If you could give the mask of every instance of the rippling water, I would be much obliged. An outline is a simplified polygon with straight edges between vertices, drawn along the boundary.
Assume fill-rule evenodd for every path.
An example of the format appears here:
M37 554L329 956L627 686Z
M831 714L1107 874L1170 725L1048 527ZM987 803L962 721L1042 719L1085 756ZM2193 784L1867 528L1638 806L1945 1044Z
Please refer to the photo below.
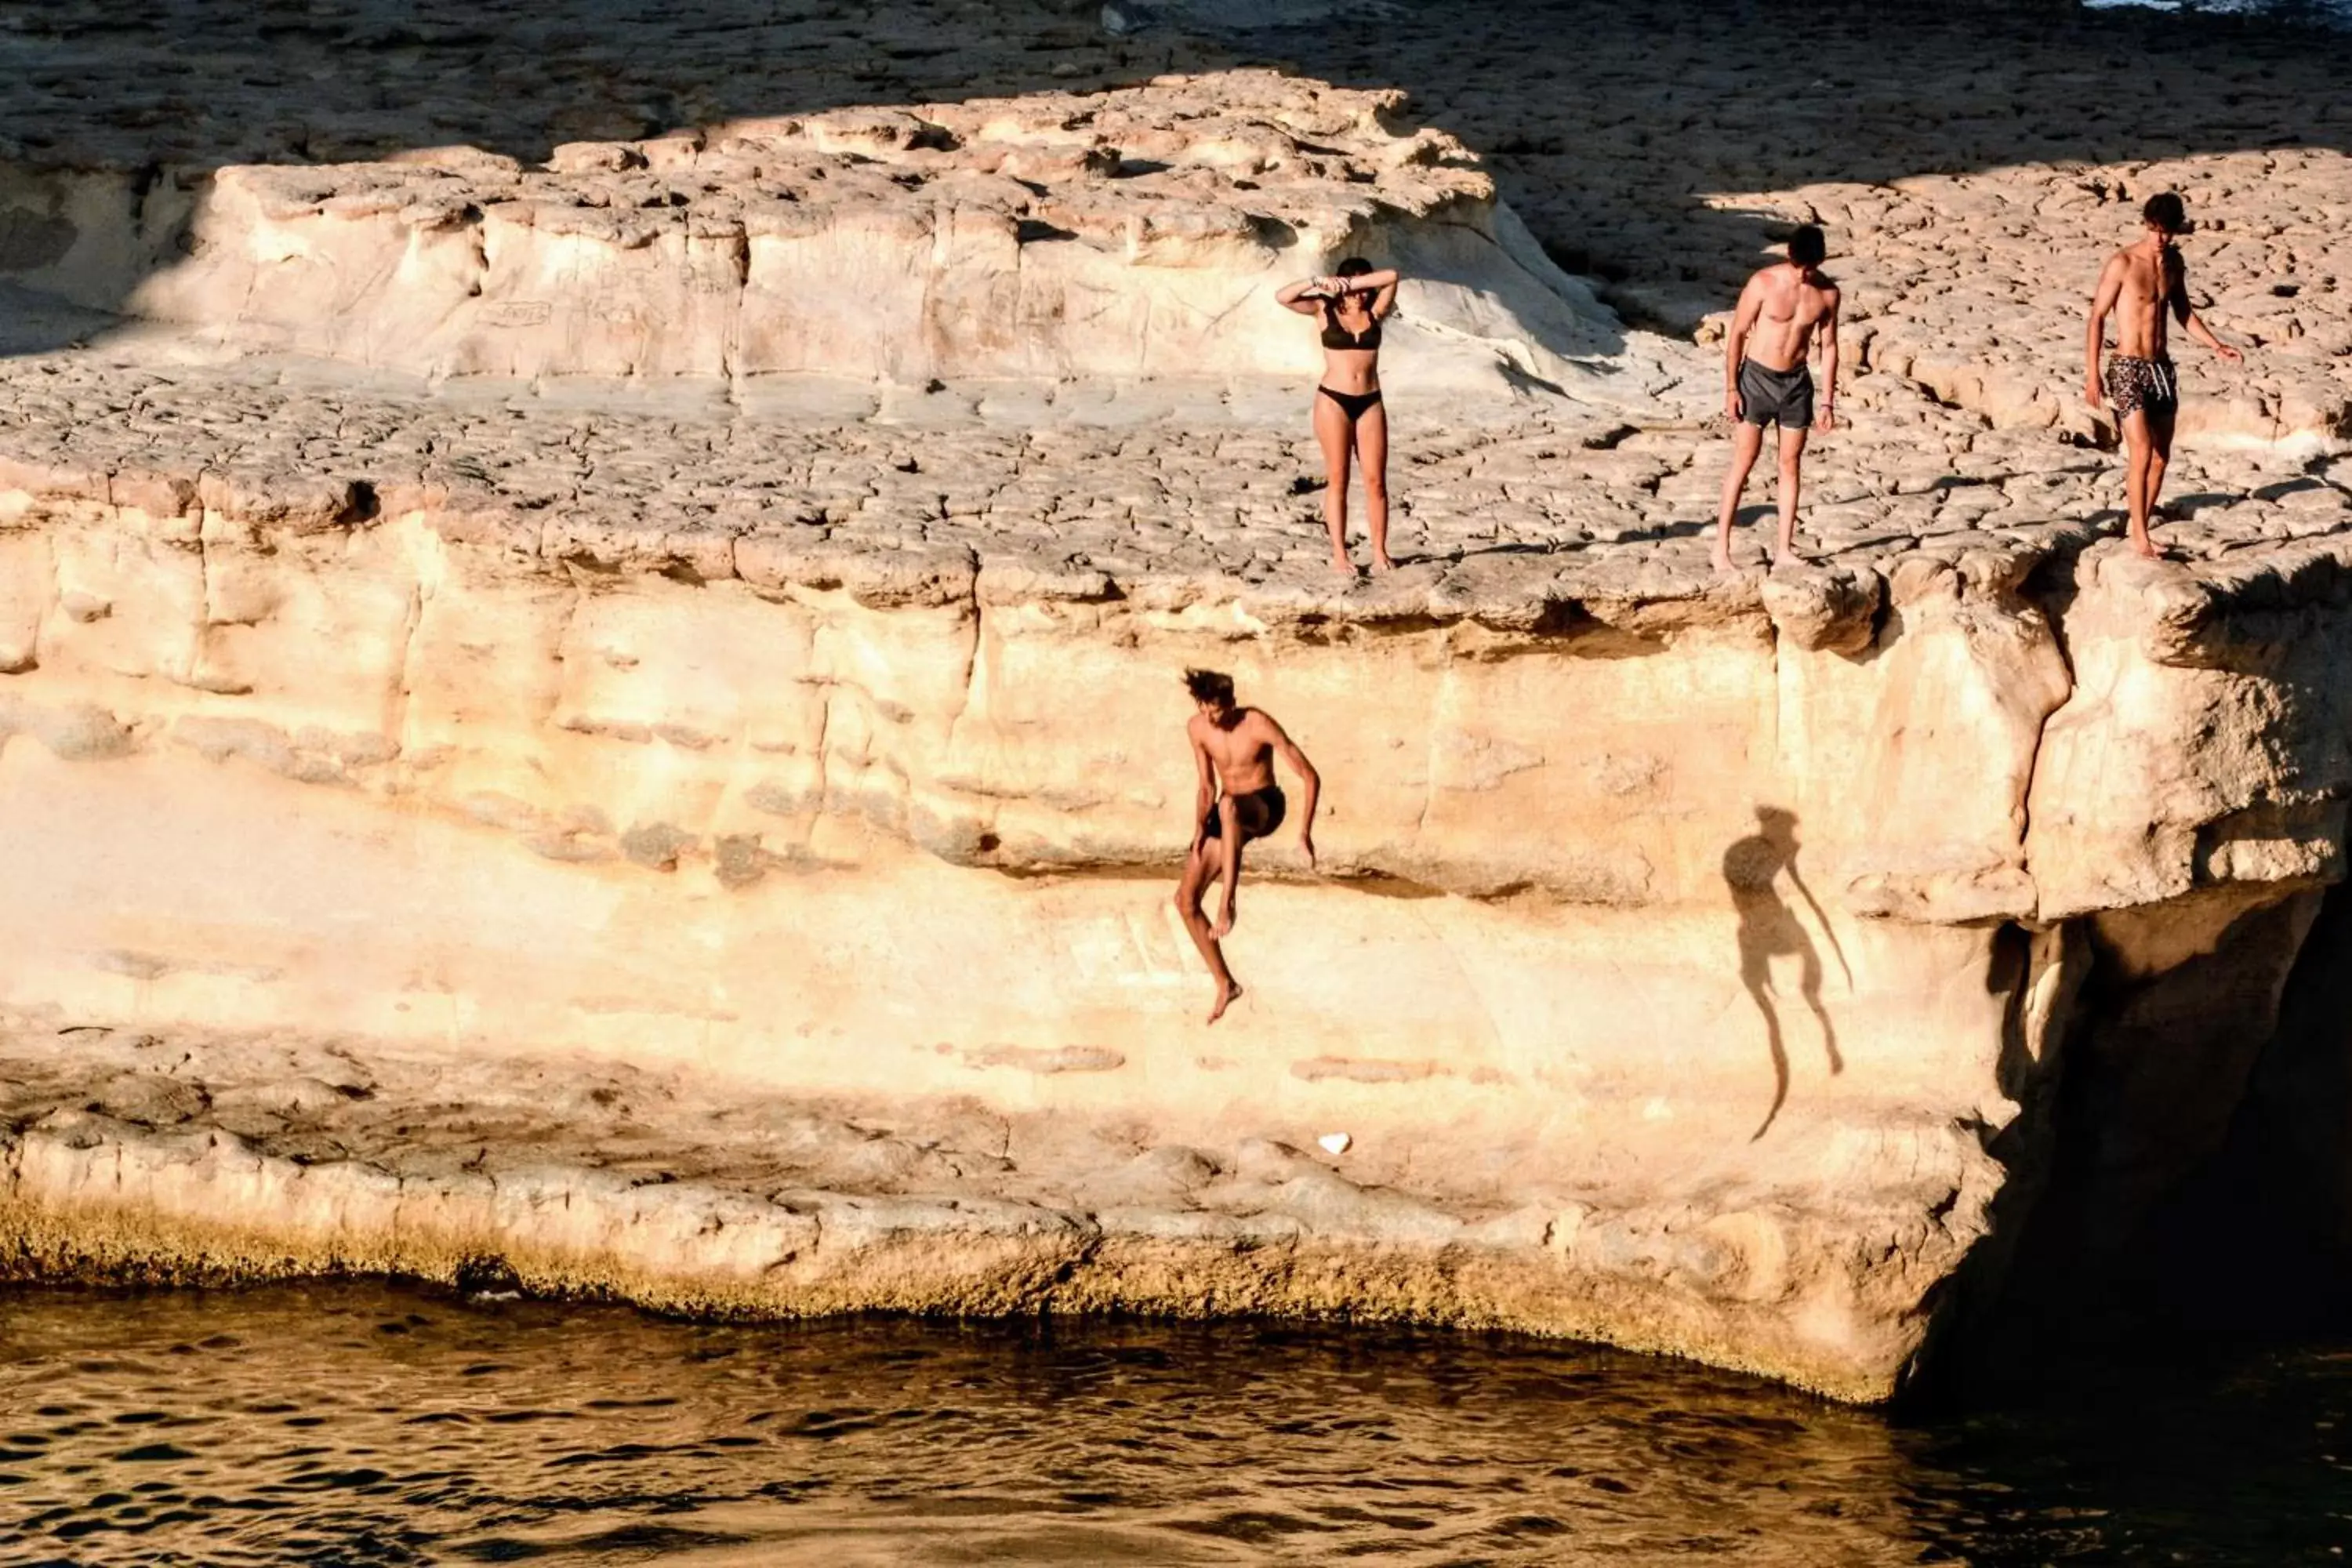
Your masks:
M1580 1347L1324 1329L1119 1323L960 1327L885 1321L735 1327L654 1321L624 1309L463 1300L423 1291L341 1284L211 1295L33 1291L0 1296L0 1560L11 1563L677 1563L698 1564L1226 1563L2333 1563L2352 1537L2352 1472L2335 1456L2352 1419L2352 1349L2310 1348L2154 1380L2116 1376L2007 1415L1908 1426L1728 1375Z

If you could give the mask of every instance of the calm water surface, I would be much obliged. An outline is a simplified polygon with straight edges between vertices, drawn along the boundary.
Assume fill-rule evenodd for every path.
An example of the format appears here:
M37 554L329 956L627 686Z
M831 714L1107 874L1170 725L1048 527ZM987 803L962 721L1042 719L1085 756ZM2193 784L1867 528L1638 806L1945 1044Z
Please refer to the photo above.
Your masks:
M0 1295L0 1562L14 1563L579 1563L803 1564L1372 1562L1382 1563L2325 1563L2352 1540L2351 1345L2251 1353L2160 1379L2111 1374L2013 1413L1918 1424L1827 1405L1747 1379L1579 1347L1328 1329L1138 1324L961 1327L869 1321L804 1326L721 1326L657 1321L623 1309L463 1300L421 1290L341 1284L207 1295L27 1291Z

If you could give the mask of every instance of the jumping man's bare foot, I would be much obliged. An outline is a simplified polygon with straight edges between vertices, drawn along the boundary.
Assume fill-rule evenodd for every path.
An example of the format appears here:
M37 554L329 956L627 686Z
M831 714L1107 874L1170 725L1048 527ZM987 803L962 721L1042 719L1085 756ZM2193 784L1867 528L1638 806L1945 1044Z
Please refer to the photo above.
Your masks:
M1735 570L1734 564L1728 554L1719 551L1712 556L1713 570L1719 575L1728 575Z
M1236 982L1221 988L1205 1022L1212 1026L1222 1017L1230 1005L1242 993L1242 989Z
M1333 570L1352 577L1358 575L1357 569L1351 559L1344 554L1335 553L1330 563Z
M1376 557L1372 565L1372 571L1377 574L1391 572L1396 570L1396 562L1383 553Z

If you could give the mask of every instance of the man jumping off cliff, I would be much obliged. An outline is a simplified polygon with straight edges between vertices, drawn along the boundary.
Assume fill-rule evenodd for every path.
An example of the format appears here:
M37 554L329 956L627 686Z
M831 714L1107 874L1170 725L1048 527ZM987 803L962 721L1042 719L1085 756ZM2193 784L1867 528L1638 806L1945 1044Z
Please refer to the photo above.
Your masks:
M1304 795L1299 839L1310 869L1316 864L1312 828L1319 791L1319 776L1307 757L1271 716L1259 710L1236 705L1232 678L1214 671L1188 668L1183 679L1198 710L1187 726L1198 779L1191 847L1175 900L1179 914L1217 983L1217 996L1206 1021L1215 1024L1241 991L1225 962L1219 942L1234 928L1243 844L1273 835L1286 819L1286 803L1271 764L1276 752L1299 778ZM1223 879L1222 912L1213 928L1201 905L1208 883Z
M1742 290L1726 342L1726 416L1734 422L1732 462L1724 484L1712 563L1719 574L1731 572L1730 539L1738 500L1761 447L1765 426L1779 425L1779 531L1776 559L1792 558L1801 460L1809 429L1815 427L1814 386L1806 361L1817 330L1822 332L1826 386L1821 404L1818 429L1833 430L1838 365L1837 322L1841 296L1837 285L1819 269L1827 251L1822 229L1809 225L1799 228L1789 239L1786 261L1755 272Z
M2189 227L2180 196L2165 192L2150 198L2143 207L2144 235L2138 242L2111 255L2100 275L2087 321L2085 400L2094 411L2102 407L2102 394L2112 404L2127 447L2127 535L2131 547L2145 558L2159 558L2147 529L2169 458L2179 400L2179 375L2168 353L2168 314L2229 364L2242 362L2242 352L2221 342L2199 318L2188 296L2185 266L2175 243ZM2111 312L2116 319L2116 353L2102 370L2104 326Z

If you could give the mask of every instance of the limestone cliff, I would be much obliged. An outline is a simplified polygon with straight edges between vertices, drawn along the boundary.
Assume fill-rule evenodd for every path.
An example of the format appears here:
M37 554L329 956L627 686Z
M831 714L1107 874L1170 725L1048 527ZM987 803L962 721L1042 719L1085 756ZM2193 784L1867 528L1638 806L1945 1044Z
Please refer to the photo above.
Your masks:
M46 1215L36 1256L192 1258L226 1268L346 1260L446 1273L453 1258L505 1258L530 1280L804 1310L861 1301L935 1308L1217 1304L1500 1321L1751 1365L1844 1395L1886 1393L2003 1179L1980 1140L2015 1116L2004 1057L2042 1058L2070 1026L2079 929L2150 981L2210 952L2250 910L2303 908L2340 868L2346 542L2336 535L2193 571L1972 546L1685 598L1617 595L1555 571L1444 605L1442 584L1381 604L1076 573L1063 582L967 550L843 560L733 541L738 573L643 570L385 487L355 518L348 496L231 494L194 477L99 500L16 470L5 688L17 1051L43 1019L163 1033L99 1099L136 1118L226 1130L162 1143L20 1098L16 1201ZM565 1125L520 1085L648 1075L674 1100L732 1081L905 1119L922 1102L1004 1127L987 1160L911 1184L932 1217L794 1245L807 1204L751 1176L594 1208L554 1241L504 1177ZM1173 671L1209 662L1285 717L1332 782L1318 879L1261 856L1236 961L1252 987L1216 1031L1164 892L1189 796ZM359 1187L289 1154L349 1109L280 1065L253 1079L236 1041L293 1038L327 1049L374 1096L376 1054L465 1062L516 1106L457 1172L415 1171L380 1127ZM701 1158L695 1118L671 1110L632 1131L663 1168ZM434 1110L430 1072L394 1111L463 1142L486 1095ZM983 1196L1010 1237L938 1247ZM184 1086L164 1117L138 1117L154 1079Z
M2352 765L2352 467L2319 370L2305 415L2182 454L2165 563L2118 550L2095 431L1945 388L1895 321L1855 338L1847 429L1818 441L1806 538L1821 559L1717 580L1704 566L1718 450L1690 417L1710 370L1691 345L1631 331L1525 236L1472 151L1377 94L1286 76L1164 73L1024 93L940 92L759 118L733 101L672 135L597 122L543 152L389 150L365 112L309 132L331 163L20 153L0 192L0 259L26 303L0 373L0 1069L9 1268L182 1279L365 1268L731 1311L1284 1311L1509 1326L1694 1355L1866 1400L1897 1388L1963 1289L1997 1272L2047 1187L2046 1233L2117 1234L2228 1136L2273 1013L2313 1040L2305 944L2342 868ZM1225 668L1307 748L1328 782L1315 873L1286 836L1254 852L1232 953L1248 994L1208 1029L1205 980L1168 901L1192 797L1179 670ZM1413 268L1390 370L1401 572L1357 584L1322 567L1306 329L1265 304L1267 285L1360 244Z

